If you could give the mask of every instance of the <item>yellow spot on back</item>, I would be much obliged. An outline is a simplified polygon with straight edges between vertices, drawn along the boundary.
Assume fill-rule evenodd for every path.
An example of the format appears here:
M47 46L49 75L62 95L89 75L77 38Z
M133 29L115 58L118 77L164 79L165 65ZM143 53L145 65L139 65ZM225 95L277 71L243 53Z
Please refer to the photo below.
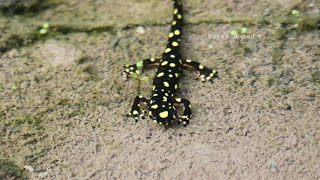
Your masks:
M177 102L181 102L181 98L177 98L175 99Z
M171 58L175 58L175 55L170 55Z
M164 74L165 73L161 72L156 76L158 77L162 77Z
M190 62L188 63L193 62L189 59L187 59L186 62Z
M150 61L153 62L155 61L155 58L150 58Z
M167 48L165 51L165 53L167 53L171 51L171 48Z
M173 21L172 24L172 25L176 25L177 21Z
M160 64L163 66L168 64L168 61L165 61Z
M178 8L174 9L173 13L176 14L178 13L178 9L176 9Z
M172 41L172 46L179 46L178 42L174 41L173 43Z
M182 19L182 15L180 14L178 14L177 17L178 19Z
M156 104L154 105L152 105L151 108L153 109L157 109L158 107L158 105Z
M168 111L164 111L160 113L159 112L159 116L162 118L167 118L168 116Z
M165 96L163 96L163 102L167 102L167 97Z
M167 82L163 82L163 83L165 87L169 87L169 83Z
M155 90L155 88L157 87L153 86L153 90Z
M174 76L171 74L169 74L169 77L172 78Z
M174 33L176 35L180 35L181 31L180 33L180 30L175 30Z
M139 114L138 111L134 110L133 113L133 115L135 115Z
M175 89L178 89L178 85L176 83L175 85Z
M177 65L174 63L170 63L170 67L175 67Z
M174 33L170 32L172 33L169 33L169 36L170 38L174 36Z
M176 72L175 75L178 79L179 75L178 72L177 74Z

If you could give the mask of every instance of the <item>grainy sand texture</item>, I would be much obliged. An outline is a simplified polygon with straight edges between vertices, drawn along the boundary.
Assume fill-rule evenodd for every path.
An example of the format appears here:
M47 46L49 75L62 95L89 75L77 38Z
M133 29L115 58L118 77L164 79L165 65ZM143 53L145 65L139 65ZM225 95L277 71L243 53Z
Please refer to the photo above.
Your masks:
M314 0L274 0L270 1L254 0L239 1L205 0L199 1L183 0L185 20L182 42L182 56L199 62L218 71L220 78L210 83L201 83L193 70L184 70L180 90L176 96L189 99L193 108L192 124L185 128L177 124L167 129L154 123L147 118L135 124L132 118L126 117L136 95L150 96L155 69L148 70L141 76L125 81L121 73L124 65L134 63L145 58L161 56L166 44L172 16L172 3L168 0L130 0L126 1L110 0L69 0L34 1L32 7L18 9L13 12L4 9L0 19L0 178L63 179L213 179L221 180L230 179L320 179L320 32L320 3ZM230 35L231 31L241 32L241 28L243 33L255 37L235 39Z

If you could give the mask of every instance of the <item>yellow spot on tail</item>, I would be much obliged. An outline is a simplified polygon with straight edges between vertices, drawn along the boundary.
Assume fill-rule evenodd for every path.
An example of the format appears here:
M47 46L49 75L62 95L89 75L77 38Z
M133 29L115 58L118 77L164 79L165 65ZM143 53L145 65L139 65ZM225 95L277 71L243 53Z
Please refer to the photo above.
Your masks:
M172 78L174 76L171 74L169 74L169 77Z
M165 87L169 87L169 83L167 82L165 82L163 83Z
M158 107L158 105L156 104L154 105L152 105L151 108L153 109L157 109Z
M193 62L189 59L187 59L186 62L191 63L189 62Z
M156 76L158 77L162 77L164 74L165 73L161 72Z
M170 67L175 67L177 65L174 63L170 63Z
M172 24L172 25L176 25L177 21L173 21Z
M182 15L180 14L178 14L177 17L178 19L182 19Z
M134 110L133 113L133 115L135 115L139 114L138 111Z
M155 90L156 86L153 86L153 92Z
M175 99L177 102L181 102L181 98L177 98Z
M164 112L159 113L159 116L162 118L167 118L168 116L168 111L164 111Z
M178 79L179 75L178 72L177 74L176 72L175 75Z
M172 33L169 33L169 36L170 38L174 36L174 33L170 32Z
M199 67L199 69L204 69L204 66L200 64Z
M171 51L171 48L167 48L165 51L165 53L167 53Z
M176 9L178 8L174 9L173 14L177 14L178 13L178 9Z
M172 46L179 46L179 43L175 41L173 43L172 41Z
M180 33L180 30L175 30L174 33L176 35L180 35L181 31Z
M153 62L155 61L155 58L150 58L150 61Z
M165 61L160 64L163 66L168 64L168 61Z
M175 58L175 55L170 55L171 58Z

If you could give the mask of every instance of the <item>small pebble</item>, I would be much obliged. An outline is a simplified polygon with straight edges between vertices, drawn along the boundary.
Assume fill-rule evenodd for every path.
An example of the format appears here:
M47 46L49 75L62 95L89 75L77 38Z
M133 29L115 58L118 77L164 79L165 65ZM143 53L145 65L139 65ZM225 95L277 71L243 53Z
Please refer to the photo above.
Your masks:
M142 26L138 26L136 29L136 32L142 34L146 33L145 32L144 28Z
M271 163L270 167L271 171L275 173L279 172L279 167L277 162L273 161L271 161Z
M43 178L47 176L48 174L48 172L41 172L43 173L39 173L38 176L39 178Z
M29 171L31 172L35 172L34 171L33 167L26 165L25 164L24 168Z

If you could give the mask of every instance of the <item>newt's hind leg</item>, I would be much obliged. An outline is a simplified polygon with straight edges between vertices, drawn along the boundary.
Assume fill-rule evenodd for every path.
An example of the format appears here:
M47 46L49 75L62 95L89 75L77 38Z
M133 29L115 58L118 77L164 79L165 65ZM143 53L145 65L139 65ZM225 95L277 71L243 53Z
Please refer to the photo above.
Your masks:
M182 62L183 66L188 67L190 67L194 69L198 72L199 78L200 76L201 81L205 82L206 81L210 81L213 79L211 78L217 77L217 71L215 70L210 69L199 63L188 59L183 59Z
M174 100L174 104L182 104L184 108L184 111L182 115L178 116L179 120L179 124L182 123L185 128L190 122L191 116L192 116L191 107L189 100L185 99L177 98L175 99Z
M127 78L131 76L131 74L140 74L141 71L146 68L150 66L158 66L161 60L160 58L151 58L143 60L131 65L126 65L125 67L125 71L122 73L125 73L127 77Z
M133 116L135 120L135 122L138 122L139 118L139 116L143 118L144 120L144 118L143 114L144 116L145 111L141 111L143 112L141 113L140 105L144 103L144 104L149 105L149 100L146 98L142 96L136 96L136 99L135 97L134 102L131 109L130 113L128 113L128 116Z

